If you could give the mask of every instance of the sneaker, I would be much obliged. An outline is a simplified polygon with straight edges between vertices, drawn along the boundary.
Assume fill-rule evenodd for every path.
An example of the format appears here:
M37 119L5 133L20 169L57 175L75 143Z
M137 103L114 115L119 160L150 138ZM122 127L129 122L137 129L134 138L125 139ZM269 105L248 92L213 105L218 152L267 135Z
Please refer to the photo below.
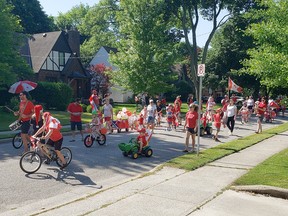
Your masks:
M75 142L75 140L73 139L68 142Z
M212 139L215 140L215 135L214 136L213 134Z
M62 170L69 165L66 163L64 164L59 168Z
M184 150L182 151L184 152L190 152L186 149Z
M47 159L43 162L47 165L51 164L50 163L50 159Z
M217 142L222 142L217 138L214 140Z

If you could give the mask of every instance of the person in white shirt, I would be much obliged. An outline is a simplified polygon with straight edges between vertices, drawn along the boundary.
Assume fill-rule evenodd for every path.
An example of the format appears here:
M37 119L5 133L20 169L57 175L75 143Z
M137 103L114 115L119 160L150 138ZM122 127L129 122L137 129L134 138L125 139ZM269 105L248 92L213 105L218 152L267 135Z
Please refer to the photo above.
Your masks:
M105 100L105 103L103 107L104 117L104 119L106 123L106 127L109 132L109 133L114 130L112 128L113 112L113 108L111 104L109 103L109 99Z
M233 99L230 99L229 101L229 105L227 107L227 126L229 130L230 130L229 135L233 135L233 132L236 118L237 114L237 108L234 103Z
M152 133L154 129L155 119L156 114L157 110L156 106L153 102L153 100L149 100L149 105L147 107L147 114L148 118L147 123L147 125L148 129L150 125L152 131Z

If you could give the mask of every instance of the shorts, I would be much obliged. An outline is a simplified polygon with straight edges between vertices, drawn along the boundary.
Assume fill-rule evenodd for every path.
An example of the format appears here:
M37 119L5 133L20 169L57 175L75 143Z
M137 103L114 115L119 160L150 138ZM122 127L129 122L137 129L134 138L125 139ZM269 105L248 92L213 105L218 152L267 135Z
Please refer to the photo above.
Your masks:
M252 110L253 109L253 105L247 107L249 108L247 109Z
M192 134L196 134L196 130L195 132L194 128L190 128L186 127L186 131L190 132Z
M28 134L28 132L30 128L30 121L25 121L23 122L22 120L21 125L21 133L24 134Z
M264 117L264 115L259 115L258 118L259 121L262 122Z
M148 123L154 124L155 120L156 119L152 116L148 116L148 117L147 123L150 124Z
M109 116L105 117L104 118L105 122L110 122L111 121L111 117L107 117Z
M70 124L71 122L71 130L74 131L75 130L75 126L77 126L77 130L82 130L82 122L72 122L71 120Z
M47 142L47 144L53 147L54 147L55 150L59 150L60 151L62 146L63 140L63 136L61 139L57 141L52 141L50 138Z

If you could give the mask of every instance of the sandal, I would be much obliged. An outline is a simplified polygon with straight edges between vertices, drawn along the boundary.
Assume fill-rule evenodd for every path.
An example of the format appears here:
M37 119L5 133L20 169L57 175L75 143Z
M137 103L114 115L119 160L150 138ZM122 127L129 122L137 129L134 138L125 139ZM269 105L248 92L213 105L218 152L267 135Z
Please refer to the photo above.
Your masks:
M184 152L190 152L186 149L184 150L182 151Z

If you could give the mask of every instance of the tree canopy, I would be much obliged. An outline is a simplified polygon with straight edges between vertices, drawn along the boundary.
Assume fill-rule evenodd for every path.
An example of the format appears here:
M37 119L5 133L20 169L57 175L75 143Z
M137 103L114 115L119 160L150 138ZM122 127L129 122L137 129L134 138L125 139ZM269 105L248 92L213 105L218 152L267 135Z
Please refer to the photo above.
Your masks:
M174 40L171 41L171 36L167 30L169 30L169 23L164 21L163 17L164 7L165 5L163 1L155 0L143 0L141 1L127 0L120 3L120 11L117 15L120 28L119 32L121 36L121 38L117 44L118 52L114 55L112 55L112 61L120 70L113 72L112 81L113 82L127 89L131 90L136 94L146 92L151 95L155 95L173 88L169 82L178 75L172 72L170 68L174 61L175 54L174 49Z
M46 32L53 31L55 28L53 21L53 18L49 18L44 12L38 0L7 0L7 2L14 6L12 10L12 12L15 16L19 17L20 23L23 28L23 32L27 34L32 34Z
M284 0L275 1L273 0L267 0L263 1L260 1L262 6L267 9L258 10L251 12L250 16L257 18L262 21L251 25L247 32L247 34L253 37L255 41L256 47L248 51L250 58L244 62L245 72L254 76L260 79L261 84L266 86L269 88L288 87L288 78L287 74L288 68L287 62L288 56L288 37L287 39L288 31L288 1Z
M172 16L178 19L179 23L178 27L183 29L185 41L189 55L190 67L188 76L191 80L194 85L197 99L199 95L199 80L197 74L198 63L206 64L206 61L208 48L211 41L217 29L226 23L227 20L231 17L233 13L238 13L244 10L254 2L250 0L211 0L199 1L201 0L192 1L164 0L167 4L166 17L170 17ZM205 20L211 21L213 25L200 57L200 61L198 61L198 52L196 32L197 31L200 15ZM226 8L227 13L224 17L220 17L220 13ZM192 39L190 42L189 33L191 31Z
M6 3L6 0L0 0L0 30L1 28L0 35L1 38L0 43L1 50L0 55L0 86L4 87L3 86L11 84L18 78L22 78L27 77L31 75L31 71L28 65L24 61L24 60L19 54L18 50L21 43L22 39L20 35L15 33L21 31L20 20L16 16L11 13L12 9L12 6Z

